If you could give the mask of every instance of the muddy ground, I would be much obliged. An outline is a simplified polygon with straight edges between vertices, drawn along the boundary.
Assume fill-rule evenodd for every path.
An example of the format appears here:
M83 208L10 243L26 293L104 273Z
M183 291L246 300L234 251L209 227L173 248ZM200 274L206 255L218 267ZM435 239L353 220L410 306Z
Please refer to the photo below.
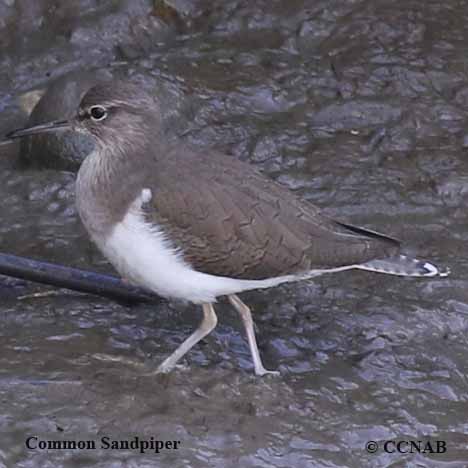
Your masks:
M190 353L183 368L167 376L145 376L148 363L160 363L196 326L201 314L195 306L172 303L130 306L0 276L0 466L13 467L461 467L468 466L468 267L466 249L468 234L466 207L468 192L468 1L272 1L190 1L0 0L0 134L26 124L31 108L48 87L56 90L33 118L37 120L72 111L81 88L96 80L125 76L144 78L167 99L167 127L196 146L219 148L230 156L248 161L333 216L405 239L408 252L452 268L449 278L411 279L360 272L346 272L243 296L254 311L261 351L267 366L282 371L278 378L255 378L239 318L223 301L219 307L220 323L216 331ZM87 144L69 139L40 141L34 146L0 146L0 251L106 272L113 271L89 241L74 211L74 174ZM103 437L178 440L181 448L141 454L134 450L29 450L24 443L32 435L42 440L99 440ZM386 453L382 447L385 440L446 441L445 453ZM367 441L378 441L377 453L366 452Z

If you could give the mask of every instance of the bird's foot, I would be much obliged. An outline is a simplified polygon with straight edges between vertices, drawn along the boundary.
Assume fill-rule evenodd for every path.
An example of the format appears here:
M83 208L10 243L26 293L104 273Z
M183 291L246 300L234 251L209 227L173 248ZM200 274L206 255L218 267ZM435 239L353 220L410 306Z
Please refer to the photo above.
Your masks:
M167 374L171 372L176 369L184 371L189 369L189 366L182 364L177 364L173 365L165 361L159 365L153 373L154 374Z
M274 371L265 369L263 366L259 366L255 368L255 374L258 376L263 376L268 375L277 376L281 375L279 371Z

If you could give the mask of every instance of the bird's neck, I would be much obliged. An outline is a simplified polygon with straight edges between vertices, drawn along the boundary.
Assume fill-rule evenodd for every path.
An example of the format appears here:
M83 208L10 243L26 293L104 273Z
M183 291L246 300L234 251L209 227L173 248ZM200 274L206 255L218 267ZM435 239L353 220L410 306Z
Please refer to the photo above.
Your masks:
M122 139L122 141L117 141L110 149L97 145L95 150L85 159L78 173L76 185L76 202L78 212L83 223L93 240L98 244L106 239L115 225L123 219L130 205L149 182L156 168L156 161L148 163L148 158L157 157L154 145L147 147L139 145L129 145L127 141Z

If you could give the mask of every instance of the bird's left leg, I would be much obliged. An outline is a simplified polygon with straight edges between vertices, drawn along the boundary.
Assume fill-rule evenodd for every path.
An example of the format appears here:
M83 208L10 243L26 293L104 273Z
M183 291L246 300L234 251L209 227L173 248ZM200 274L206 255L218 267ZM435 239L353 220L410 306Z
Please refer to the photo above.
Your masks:
M172 370L180 359L195 345L215 328L217 324L217 317L212 304L210 303L206 303L202 305L203 311L203 319L199 327L167 358L159 366L156 373L166 373Z

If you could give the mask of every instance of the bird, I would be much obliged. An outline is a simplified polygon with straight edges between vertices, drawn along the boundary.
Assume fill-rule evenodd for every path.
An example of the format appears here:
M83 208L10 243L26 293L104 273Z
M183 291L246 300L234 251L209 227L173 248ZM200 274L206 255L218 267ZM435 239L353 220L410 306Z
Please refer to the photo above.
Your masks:
M449 270L403 254L402 243L393 237L330 218L318 207L300 197L283 185L265 175L253 165L212 149L196 148L178 138L170 138L163 122L161 104L156 96L137 83L117 80L94 86L83 96L74 118L55 121L13 131L6 135L7 141L40 133L71 129L89 135L94 143L94 148L81 164L76 181L76 203L78 214L91 239L122 277L165 298L178 299L201 306L204 315L200 324L186 340L156 368L158 373L170 372L196 344L214 330L218 321L214 306L220 297L225 295L242 320L256 376L279 373L265 368L258 349L251 309L238 297L241 292L275 287L285 283L308 280L319 275L356 269L402 276L419 277L447 276Z

